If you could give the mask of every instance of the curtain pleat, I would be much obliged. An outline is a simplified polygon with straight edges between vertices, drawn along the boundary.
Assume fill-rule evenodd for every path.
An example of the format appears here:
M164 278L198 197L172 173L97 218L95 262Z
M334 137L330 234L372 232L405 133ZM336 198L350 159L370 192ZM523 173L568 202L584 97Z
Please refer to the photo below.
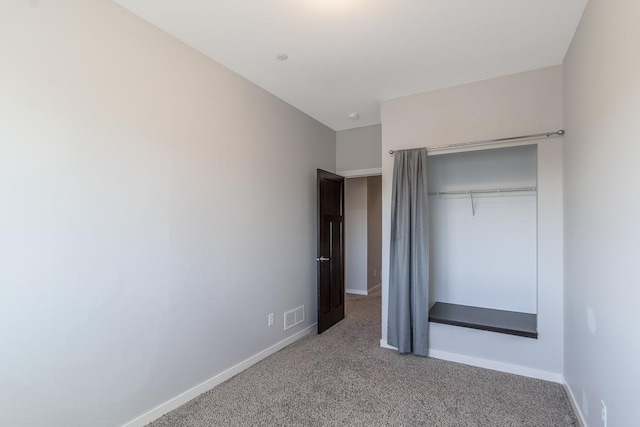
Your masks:
M395 151L392 191L390 264L387 343L398 348L399 353L413 353L420 356L428 356L429 263L429 255L427 173L427 149L422 149Z

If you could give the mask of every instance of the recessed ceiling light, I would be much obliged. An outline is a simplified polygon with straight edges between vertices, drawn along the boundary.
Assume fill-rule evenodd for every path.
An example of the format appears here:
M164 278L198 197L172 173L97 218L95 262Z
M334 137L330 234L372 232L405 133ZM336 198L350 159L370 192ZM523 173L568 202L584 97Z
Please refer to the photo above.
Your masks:
M276 59L280 60L281 61L286 61L288 59L288 55L284 54L285 53L281 53L276 55Z
M358 120L360 117L358 113L349 113L347 116L348 119L351 120Z

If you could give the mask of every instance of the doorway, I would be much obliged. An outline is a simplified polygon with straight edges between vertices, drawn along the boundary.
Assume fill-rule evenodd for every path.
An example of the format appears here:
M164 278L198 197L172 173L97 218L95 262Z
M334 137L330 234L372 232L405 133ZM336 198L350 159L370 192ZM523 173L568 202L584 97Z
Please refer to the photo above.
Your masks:
M353 314L363 318L376 318L376 314L370 313L373 308L377 314L381 311L382 219L382 179L379 173L369 176L345 177L318 169L318 256L316 260L318 264L318 334L322 333L340 321L353 309Z
M358 296L368 296L380 291L381 283L382 249L382 175L373 175L361 177L347 178L345 182L345 288L348 300Z

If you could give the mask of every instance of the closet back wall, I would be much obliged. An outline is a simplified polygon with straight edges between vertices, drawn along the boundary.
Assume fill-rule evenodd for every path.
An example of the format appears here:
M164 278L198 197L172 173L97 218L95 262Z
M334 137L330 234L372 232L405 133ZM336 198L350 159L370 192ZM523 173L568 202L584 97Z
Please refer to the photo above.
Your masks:
M529 313L537 313L537 209L535 192L497 194L478 194L474 195L475 219L472 214L471 199L470 195L438 196L429 196L429 218L431 266L431 276L430 303L442 302ZM522 146L444 155L430 156L428 167L428 184L430 192L523 187L535 187L537 183L536 145Z
M424 93L382 102L383 237L382 344L386 344L387 321L390 205L393 156L387 154L389 150L441 145L501 137L508 137L557 130L563 128L562 103L562 66L547 68ZM538 141L538 272L538 340L439 324L430 324L430 355L559 381L563 367L562 207L562 138Z

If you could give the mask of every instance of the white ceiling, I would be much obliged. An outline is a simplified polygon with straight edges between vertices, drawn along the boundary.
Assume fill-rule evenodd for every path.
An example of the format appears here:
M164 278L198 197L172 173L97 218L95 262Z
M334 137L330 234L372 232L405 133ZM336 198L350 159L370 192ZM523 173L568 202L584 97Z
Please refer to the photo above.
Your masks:
M588 0L114 0L128 9L335 130L340 130L380 123L380 101L411 94L554 65L561 64ZM360 120L354 121L345 118L351 112L360 113ZM275 58L278 53L286 53L290 58L283 62Z

